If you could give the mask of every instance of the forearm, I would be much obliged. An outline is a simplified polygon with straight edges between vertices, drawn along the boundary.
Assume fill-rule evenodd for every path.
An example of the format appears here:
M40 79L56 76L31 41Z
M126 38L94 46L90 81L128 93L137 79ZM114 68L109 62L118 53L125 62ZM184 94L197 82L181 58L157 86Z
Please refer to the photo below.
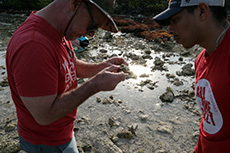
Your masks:
M53 95L37 97L21 97L22 100L24 104L29 111L37 122L42 125L47 125L61 118L75 110L75 109L87 99L94 94L100 91L109 91L114 90L118 83L122 81L125 77L124 73L121 72L117 72L118 66L111 66L101 71L96 75L89 80L84 83L80 86L79 87L67 92L60 95L55 94Z
M91 81L88 81L86 82L77 88L61 95L57 97L57 98L50 109L49 113L51 117L52 116L53 116L50 120L50 122L52 122L60 118L61 118L67 114L68 114L73 111L86 100L91 96L98 92L94 86Z
M79 87L67 92L60 95L54 95L42 97L32 97L34 98L26 97L22 97L22 99L27 108L38 123L42 125L48 125L53 122L61 118L75 110L75 109L91 96L96 93L98 92L90 80L79 86Z

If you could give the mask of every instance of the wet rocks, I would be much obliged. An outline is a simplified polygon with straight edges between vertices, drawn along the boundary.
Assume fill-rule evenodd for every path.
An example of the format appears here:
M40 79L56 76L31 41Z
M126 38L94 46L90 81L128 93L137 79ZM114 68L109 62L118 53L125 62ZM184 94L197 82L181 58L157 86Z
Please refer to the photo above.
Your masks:
M130 53L125 53L124 56L130 59L131 59L133 64L145 64L146 62L146 60L141 56L137 55L134 53L128 52Z
M163 61L158 57L156 57L154 62L155 66L153 68L152 66L152 71L157 70L163 71L163 70L167 71L167 68L164 66L165 62Z
M179 76L194 76L195 75L195 71L193 68L192 70L193 64L189 63L187 64L182 67L182 71L178 71L175 73Z
M0 82L0 86L5 87L9 86L7 77L3 77L3 81Z
M161 95L160 98L162 102L167 102L172 103L175 97L173 91L170 87L167 87L166 90L166 92Z
M163 122L159 123L159 124L156 130L159 132L167 134L173 135L173 127L170 123L166 123Z
M133 137L133 135L131 131L125 130L126 131L119 132L117 135L118 138L128 139L132 139Z
M15 153L20 151L21 149L20 150L20 146L19 142L13 142L1 141L0 144L0 149L1 153Z
M5 132L10 132L16 129L17 125L17 123L18 122L14 121L12 122L11 122L6 125Z
M110 97L104 97L103 99L99 97L96 97L96 102L106 105L107 104L114 104L118 106L123 103L123 100L119 99L115 100L113 96L113 95L108 96Z
M94 142L95 151L98 153L122 153L121 149L116 146L110 139L106 138L97 138Z
M112 118L109 118L108 123L110 126L111 127L115 126L119 126L121 124L119 122L114 119L114 117L110 117Z
M158 86L156 85L158 82L159 81L153 82L152 80L148 79L145 80L140 82L138 85L142 87L145 86L150 89L152 90Z
M136 133L136 131L138 127L138 125L134 124L132 126L131 124L128 128L128 132L129 130L133 135L137 136Z

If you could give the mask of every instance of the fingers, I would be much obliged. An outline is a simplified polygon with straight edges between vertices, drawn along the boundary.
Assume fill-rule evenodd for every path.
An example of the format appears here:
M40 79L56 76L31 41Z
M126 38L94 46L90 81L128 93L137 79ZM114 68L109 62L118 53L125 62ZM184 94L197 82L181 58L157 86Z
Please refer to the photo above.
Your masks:
M123 58L119 57L114 57L108 60L108 62L112 64L119 65L123 64L127 66L128 66L128 62Z
M109 91L114 90L117 85L122 81L125 79L125 74L122 72L116 72L116 70L120 67L118 66L112 66L108 67L103 70L92 78L91 81L93 81L94 86L95 84L95 89L98 89L98 91Z
M117 72L117 70L121 67L117 65L113 65L111 66L110 66L106 68L105 67L105 71L113 72Z
M125 75L124 72L120 71L122 72L118 72L118 69L121 67L117 65L113 65L109 67L108 66L105 70L104 68L104 71L111 72L112 72L111 75L113 75L114 79L117 79L118 81L119 82L124 80L125 79Z

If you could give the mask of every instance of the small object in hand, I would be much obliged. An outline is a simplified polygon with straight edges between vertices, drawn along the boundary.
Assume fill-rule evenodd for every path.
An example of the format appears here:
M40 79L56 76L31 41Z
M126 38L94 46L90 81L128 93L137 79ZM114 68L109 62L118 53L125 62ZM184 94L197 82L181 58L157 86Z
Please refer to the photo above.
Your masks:
M130 71L128 67L129 66L127 66L123 64L122 63L120 67L117 71L117 72L121 72L121 71L125 73L130 73Z
M131 78L136 79L137 77L134 73L130 71L129 67L123 64L121 64L120 68L116 71L119 72L124 72L126 77L124 78L128 79Z

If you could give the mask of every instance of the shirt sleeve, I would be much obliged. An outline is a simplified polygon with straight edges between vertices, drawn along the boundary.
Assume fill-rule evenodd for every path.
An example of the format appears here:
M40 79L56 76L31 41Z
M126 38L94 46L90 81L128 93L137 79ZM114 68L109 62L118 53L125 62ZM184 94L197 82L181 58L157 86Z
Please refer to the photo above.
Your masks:
M57 60L56 60L54 54L53 56L52 51L43 45L39 43L34 42L30 42L26 44L21 48L20 49L15 56L14 60L13 69L13 74L15 82L16 88L20 96L28 97L32 97L45 96L56 94L58 91L58 69L59 69Z

